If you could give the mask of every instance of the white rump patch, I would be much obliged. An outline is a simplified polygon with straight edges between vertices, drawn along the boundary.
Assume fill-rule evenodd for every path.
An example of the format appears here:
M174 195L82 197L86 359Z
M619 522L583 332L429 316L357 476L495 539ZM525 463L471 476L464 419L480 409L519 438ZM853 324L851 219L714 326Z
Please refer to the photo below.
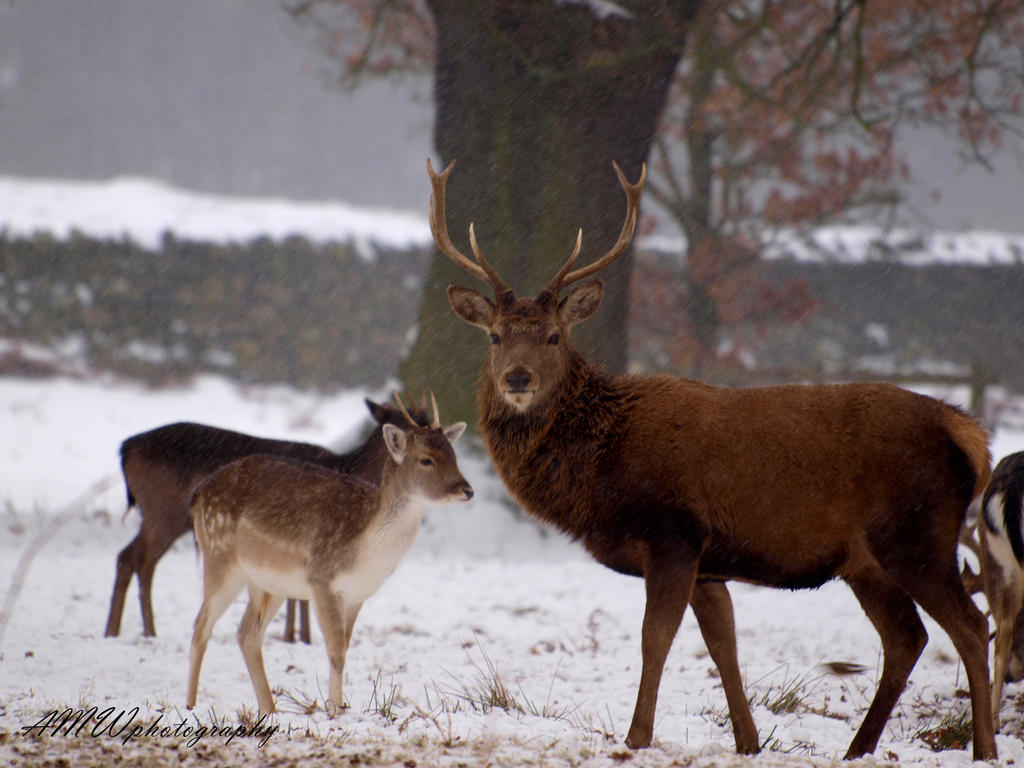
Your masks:
M1014 583L1020 578L1021 568L1021 563L1016 559L1006 533L1003 515L1004 493L996 493L991 496L985 511L985 520L991 522L991 527L985 522L978 527L986 538L986 543L993 559L999 566L1003 574L1003 583Z

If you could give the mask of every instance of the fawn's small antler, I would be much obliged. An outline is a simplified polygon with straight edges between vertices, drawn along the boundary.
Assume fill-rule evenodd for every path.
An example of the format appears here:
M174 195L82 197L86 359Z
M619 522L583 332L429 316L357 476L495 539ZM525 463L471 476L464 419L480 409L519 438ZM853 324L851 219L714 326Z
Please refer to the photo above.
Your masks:
M401 412L413 427L417 427L419 426L409 413L399 395L398 391L394 389L393 394L394 398Z
M442 426L440 420L438 406L433 391L430 391L430 399L432 404L433 412L433 418L432 427L436 428L440 428Z

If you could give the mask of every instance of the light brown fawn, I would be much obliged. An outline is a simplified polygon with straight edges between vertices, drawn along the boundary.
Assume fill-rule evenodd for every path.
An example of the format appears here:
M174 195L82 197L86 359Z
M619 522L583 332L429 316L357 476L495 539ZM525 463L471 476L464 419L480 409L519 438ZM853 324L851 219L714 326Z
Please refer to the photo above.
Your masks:
M568 342L572 327L595 313L604 294L601 280L587 281L561 296L565 288L609 266L629 249L647 169L634 185L614 166L627 198L627 215L618 240L607 253L587 266L572 270L581 248L581 232L571 256L536 298L518 298L484 258L470 224L473 262L453 245L446 228L445 187L452 165L437 175L427 162L432 184L430 223L435 242L447 257L492 287L494 300L473 289L450 285L447 296L456 315L486 332L491 342L479 391L479 426L489 453L508 490L528 512L578 539L598 561L617 571L645 578L646 606L641 639L642 667L636 705L625 743L635 749L651 744L658 689L667 655L687 605L691 605L711 655L719 669L739 752L756 753L760 744L738 668L732 606L724 582L734 579L787 589L813 588L834 577L846 581L881 637L884 660L879 687L846 756L851 758L872 752L928 638L914 603L927 611L950 636L964 664L971 692L975 758L990 759L996 756L988 681L986 620L965 591L957 567L957 541L968 505L984 488L991 470L986 434L972 418L945 403L886 384L815 385L730 389L667 376L612 375L585 360Z
M376 483L387 452L378 426L353 451L338 454L317 445L292 441L268 439L196 423L181 422L167 425L128 438L121 443L121 463L129 509L137 505L142 517L138 535L119 553L105 634L108 638L119 634L126 592L132 575L137 575L144 636L156 635L151 593L156 565L173 543L193 528L188 507L195 487L205 478L221 467L240 458L257 453L282 456L320 464L331 470L353 474L371 483ZM405 416L395 407L366 399L365 403L377 425L405 423ZM303 600L301 604L300 637L306 643L310 642L308 606ZM294 641L294 604L289 599L285 635L286 642ZM420 425L429 425L429 416L422 406L411 412Z
M195 706L200 668L213 626L243 587L248 587L249 603L236 633L256 693L260 714L274 712L274 702L263 665L262 640L268 624L286 597L310 600L326 643L330 665L327 706L330 714L343 706L342 677L353 626L363 602L378 589L410 547L418 531L425 506L470 501L474 492L459 471L452 445L465 429L465 422L441 428L435 400L433 425L421 428L410 416L403 428L388 423L380 427L388 455L381 461L380 482L376 485L305 462L264 455L246 457L222 468L198 485L191 504L197 541L203 560L203 601L195 622L190 655L187 707Z

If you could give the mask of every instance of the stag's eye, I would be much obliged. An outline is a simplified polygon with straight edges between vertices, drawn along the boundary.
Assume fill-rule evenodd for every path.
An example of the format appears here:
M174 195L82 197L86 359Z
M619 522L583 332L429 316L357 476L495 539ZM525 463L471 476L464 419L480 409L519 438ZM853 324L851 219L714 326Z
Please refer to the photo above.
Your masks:
M553 333L547 340L547 344L553 345L557 345L560 341L560 335L557 333Z
M490 333L490 340L492 344L496 345L501 343L501 340L498 334L494 333Z
M430 467L434 466L433 460L428 458L424 458L420 460L421 466Z

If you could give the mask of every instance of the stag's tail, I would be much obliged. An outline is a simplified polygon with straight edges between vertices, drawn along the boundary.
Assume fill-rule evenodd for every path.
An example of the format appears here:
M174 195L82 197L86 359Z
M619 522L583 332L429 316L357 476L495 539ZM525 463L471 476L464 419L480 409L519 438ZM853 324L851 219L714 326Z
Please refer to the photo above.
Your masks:
M972 501L982 495L991 477L991 455L988 442L988 435L978 422L961 410L950 407L946 413L946 425L954 441L964 453L968 460L976 478L972 495Z

